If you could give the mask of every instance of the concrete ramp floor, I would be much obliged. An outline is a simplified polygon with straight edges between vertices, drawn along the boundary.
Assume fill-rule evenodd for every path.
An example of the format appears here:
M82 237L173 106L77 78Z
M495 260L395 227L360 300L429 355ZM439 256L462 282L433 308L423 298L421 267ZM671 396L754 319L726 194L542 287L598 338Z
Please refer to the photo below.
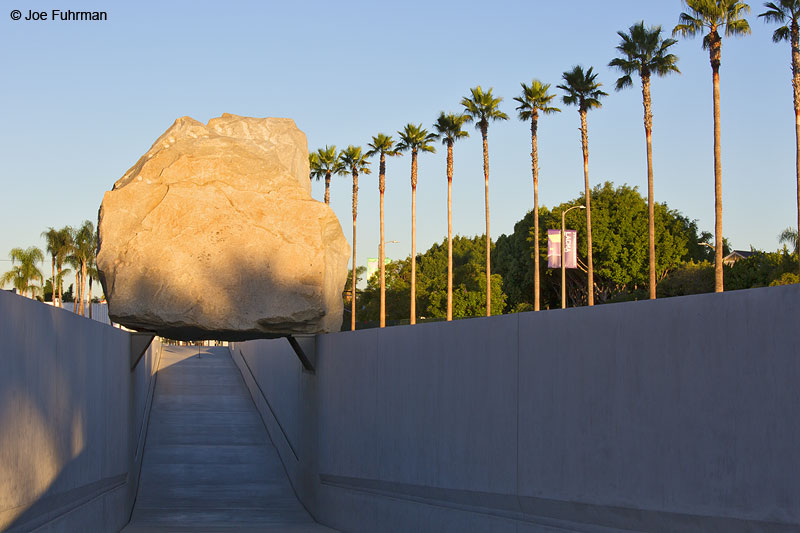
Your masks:
M316 523L296 498L277 453L227 348L206 348L165 346L158 372L147 436L138 493L130 523L122 530L126 533L153 531L257 531L308 532L333 531Z

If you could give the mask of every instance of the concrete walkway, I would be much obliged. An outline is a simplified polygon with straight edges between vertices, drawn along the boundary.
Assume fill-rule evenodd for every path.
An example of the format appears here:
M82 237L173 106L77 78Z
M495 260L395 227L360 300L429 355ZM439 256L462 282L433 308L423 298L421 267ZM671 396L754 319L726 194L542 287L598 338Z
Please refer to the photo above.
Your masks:
M198 348L165 346L157 378L144 455L139 488L131 522L123 531L129 533L152 531L258 531L306 532L333 531L316 523L296 498L277 453L227 348L202 348L198 357Z

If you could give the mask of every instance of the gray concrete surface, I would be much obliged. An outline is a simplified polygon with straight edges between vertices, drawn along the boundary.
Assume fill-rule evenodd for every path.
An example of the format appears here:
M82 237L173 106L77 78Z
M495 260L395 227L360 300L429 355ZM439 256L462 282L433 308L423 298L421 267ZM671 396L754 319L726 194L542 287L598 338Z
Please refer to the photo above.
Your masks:
M316 374L304 372L286 340L253 341L232 345L231 350L300 498L318 522L346 531L486 531L509 532L556 531L800 531L800 386L800 285L677 298L323 335L317 337Z
M279 457L227 348L170 347L164 349L158 374L146 443L139 490L130 524L122 531L129 533L152 531L269 531L304 532L331 531L315 522L296 498Z
M136 491L153 377L160 352L160 344L156 339L133 372L130 368L130 335L122 330L4 291L0 291L0 531L117 531L128 521Z

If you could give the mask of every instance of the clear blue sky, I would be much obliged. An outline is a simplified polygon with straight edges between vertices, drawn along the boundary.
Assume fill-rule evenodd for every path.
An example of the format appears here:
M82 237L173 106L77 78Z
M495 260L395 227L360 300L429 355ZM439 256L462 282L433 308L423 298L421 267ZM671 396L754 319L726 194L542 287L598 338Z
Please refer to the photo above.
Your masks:
M489 128L492 238L513 231L513 224L532 208L529 125L516 119L513 99L520 91L519 83L536 77L555 86L564 72L576 64L594 66L609 95L602 109L589 112L590 180L593 186L607 180L647 188L640 86L618 93L612 87L618 74L607 68L619 39L616 32L640 20L672 30L683 7L680 1L542 2L418 2L211 2L205 1L36 3L4 0L0 18L1 114L0 149L3 201L0 258L5 260L11 247L45 246L39 234L49 226L77 225L84 219L95 220L103 194L177 117L187 115L204 122L223 113L293 118L307 136L311 150L326 144L366 144L375 133L393 133L410 121L430 127L440 111L460 111L459 101L475 84L494 88L511 120ZM789 45L770 41L773 28L755 16L764 10L761 2L751 4L752 36L723 40L721 84L724 232L736 249L777 249L779 231L796 224L795 156ZM680 42L674 48L682 74L653 81L655 198L699 222L701 229L713 231L713 182L711 69L699 38ZM577 196L584 189L576 109L561 105L563 113L540 120L540 202L550 207ZM480 134L471 129L471 137L455 145L454 231L465 236L484 233ZM446 189L444 149L420 156L418 196L418 252L446 236ZM406 155L387 164L386 239L401 241L386 247L390 258L406 257L410 249L410 158ZM377 255L378 231L377 175L360 178L358 263ZM14 22L8 14L14 9L107 10L108 22ZM332 183L332 205L350 239L351 180L342 176ZM313 183L313 196L322 200L323 183Z

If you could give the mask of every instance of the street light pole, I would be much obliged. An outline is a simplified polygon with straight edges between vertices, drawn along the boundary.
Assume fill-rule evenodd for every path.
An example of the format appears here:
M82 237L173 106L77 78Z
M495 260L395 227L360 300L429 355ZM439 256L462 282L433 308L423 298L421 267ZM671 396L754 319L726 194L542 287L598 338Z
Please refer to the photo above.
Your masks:
M562 212L561 221L561 226L560 241L561 253L560 257L561 263L561 308L566 309L565 275L566 270L565 263L565 217L567 213L573 209L585 209L585 206L581 205L576 205Z

